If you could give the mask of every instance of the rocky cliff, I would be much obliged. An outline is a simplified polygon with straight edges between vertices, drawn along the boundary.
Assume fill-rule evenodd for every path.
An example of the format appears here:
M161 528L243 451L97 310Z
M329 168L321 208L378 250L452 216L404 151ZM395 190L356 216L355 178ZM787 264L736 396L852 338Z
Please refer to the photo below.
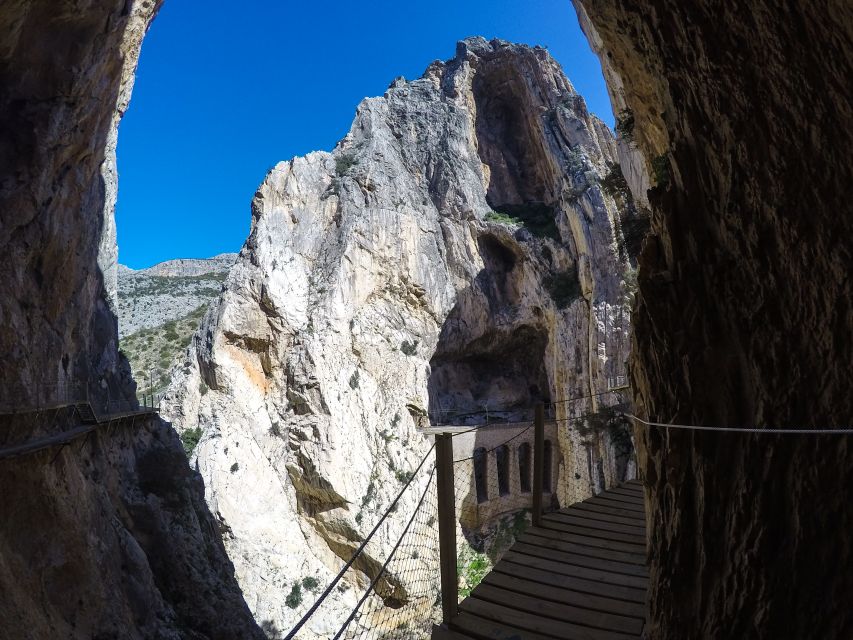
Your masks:
M1 3L0 18L0 243L3 253L0 271L6 289L0 299L0 352L6 365L0 371L0 411L16 410L16 416L0 415L0 448L79 425L76 414L68 410L34 411L38 405L65 400L72 390L87 386L94 401L134 397L126 360L119 356L114 304L116 267L114 220L116 128L128 102L141 40L160 3L156 1L103 0L84 3L60 0L13 0ZM243 601L214 521L208 511L198 475L189 469L173 430L159 420L147 419L106 429L71 447L0 461L0 593L0 635L5 638L256 638L260 636Z
M659 421L705 425L789 427L849 426L853 412L850 378L853 285L849 186L853 181L850 79L853 75L853 15L848 2L758 1L747 3L575 0L582 25L601 57L626 149L633 149L635 174L651 176L652 233L641 256L632 373L640 414ZM847 491L853 482L853 455L848 437L694 434L640 429L642 471L648 489L651 571L651 638L841 638L853 635L853 579L847 570L853 558L849 535L853 522Z
M419 80L396 79L383 96L361 102L350 132L331 153L318 152L275 165L259 188L252 203L252 229L220 297L194 340L192 358L177 374L167 412L179 430L202 429L193 462L205 479L208 503L227 532L225 543L254 616L287 629L308 604L286 600L293 583L311 577L324 584L353 550L429 447L415 427L454 411L480 412L486 405L503 420L529 419L532 404L603 391L621 372L627 353L625 267L630 259L622 226L638 214L616 163L616 146L610 130L589 111L546 50L475 38L460 42L453 60L433 63ZM583 445L576 433L562 429L559 489L561 500L588 495L599 477L611 482L618 472L609 443ZM412 505L405 502L381 533L380 556L394 539ZM335 593L340 613L352 607L357 589ZM321 636L336 623L332 616L313 630Z

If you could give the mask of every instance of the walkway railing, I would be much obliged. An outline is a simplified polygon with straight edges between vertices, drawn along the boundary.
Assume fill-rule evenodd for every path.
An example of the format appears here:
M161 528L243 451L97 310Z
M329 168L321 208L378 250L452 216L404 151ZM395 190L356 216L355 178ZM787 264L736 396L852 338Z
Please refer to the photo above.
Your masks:
M86 383L74 384L42 384L24 388L6 388L0 403L0 419L4 419L10 428L0 435L0 460L32 454L50 448L67 446L82 437L84 446L91 433L105 427L108 429L124 421L154 415L158 412L154 397L137 399L111 399L107 388L99 389L97 394L90 393L91 385Z
M438 489L438 524L441 585L441 622L447 624L457 613L457 606L524 530L541 519L544 508L550 504L555 481L556 443L553 420L549 421L550 433L546 434L546 413L544 404L537 404L533 411L534 421L510 425L492 424L473 430L465 427L435 426L423 431L436 434L436 470ZM459 455L459 450L470 451L473 437L473 455Z
M471 590L474 577L494 549L493 537L505 537L503 546L508 547L515 537L543 508L542 496L548 497L554 480L547 477L544 406L537 407L534 422L463 427L429 427L421 431L434 436L436 442L333 579L326 586L314 585L319 597L285 637L367 638L408 640L429 637L433 626L455 615L457 603Z
M163 394L155 395L143 389L135 398L113 397L108 386L91 381L89 382L38 383L30 385L17 385L0 389L0 415L14 415L32 413L80 404L88 404L100 415L109 415L136 411L141 408L157 410L163 399Z

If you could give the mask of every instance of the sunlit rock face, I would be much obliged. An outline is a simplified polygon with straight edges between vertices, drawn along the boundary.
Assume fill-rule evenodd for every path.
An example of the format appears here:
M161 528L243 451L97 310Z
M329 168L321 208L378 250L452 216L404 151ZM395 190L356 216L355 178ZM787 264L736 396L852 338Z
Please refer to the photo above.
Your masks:
M3 294L0 298L0 407L24 412L40 404L79 398L82 384L96 402L134 397L126 362L118 355L116 321L111 308L115 291L116 248L113 214L116 180L114 149L118 122L128 102L141 39L160 2L113 0L91 2L10 0L0 10L0 240ZM215 522L208 513L199 476L190 470L174 432L160 420L148 419L107 429L74 446L3 461L0 465L0 636L7 638L248 638L260 636L238 589ZM80 420L67 409L0 417L0 448L78 425Z
M359 543L430 446L415 427L453 412L483 411L507 420L530 419L533 402L604 391L626 360L628 318L623 270L627 261L620 225L636 211L620 189L605 189L600 182L612 173L617 150L610 130L592 115L546 50L475 38L461 42L452 61L433 63L419 80L396 79L383 96L362 101L350 132L331 153L317 152L275 166L254 197L252 230L219 300L194 342L190 361L179 375L168 411L178 428L204 431L193 459L206 481L208 502L227 528L226 544L255 617L286 629L312 600L291 608L286 601L294 582L310 576L324 584ZM576 435L563 428L558 486L561 499L586 497L599 481L611 482L631 469L613 464L610 441L591 442L588 453ZM414 490L380 532L373 556L381 562L413 506ZM315 618L313 632L322 637L352 605L360 589L333 593L335 611ZM574 466L580 448L585 464Z
M634 125L624 131L651 181L652 232L641 259L632 374L642 414L661 421L712 425L849 426L853 412L850 370L853 286L850 275L853 228L849 200L853 122L850 97L852 17L845 3L755 2L739 5L702 2L575 0L582 24L602 61L617 114ZM649 491L652 637L842 638L853 634L851 556L849 534L853 521L847 491L853 482L853 454L847 437L692 434L641 429L641 466Z

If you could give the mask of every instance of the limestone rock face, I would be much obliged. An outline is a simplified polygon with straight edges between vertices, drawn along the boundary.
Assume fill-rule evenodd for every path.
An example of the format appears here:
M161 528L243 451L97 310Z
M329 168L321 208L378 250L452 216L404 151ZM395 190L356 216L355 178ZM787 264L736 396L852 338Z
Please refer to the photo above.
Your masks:
M118 354L116 321L113 310L117 258L112 211L115 194L114 150L117 125L129 98L140 42L161 2L153 0L8 0L0 11L0 240L3 294L0 298L0 411L17 410L17 415L0 415L0 449L80 424L69 410L32 411L43 404L69 399L70 390L87 386L95 403L134 396L127 364ZM160 420L149 419L102 429L85 442L0 463L0 616L3 638L157 638L261 638L242 599L216 525L207 508L198 475L190 470L174 432Z
M853 284L849 185L853 183L851 99L853 23L849 4L757 1L739 5L710 2L575 0L582 25L601 58L617 114L634 125L625 129L651 183L652 233L641 256L632 373L640 414L659 421L705 425L800 427L849 426L853 410L850 378ZM853 578L848 570L853 557L849 536L853 521L847 491L853 483L853 454L847 437L694 434L641 428L641 465L648 489L651 563L651 637L842 638L853 633Z
M613 176L617 149L610 130L592 115L546 50L475 38L461 42L452 61L433 63L419 80L395 80L383 96L362 101L349 133L331 153L317 152L276 165L261 184L252 203L252 229L220 297L195 338L187 367L178 371L166 412L179 430L201 428L203 434L192 459L205 480L208 504L227 530L226 546L254 617L287 629L311 602L291 608L285 601L293 583L310 576L325 584L376 521L430 446L415 427L453 412L480 412L489 405L492 419L530 420L533 402L606 391L627 357L626 257L620 224L635 211L622 189L605 188L605 178ZM559 492L562 500L584 497L600 483L631 472L614 464L609 443L583 445L577 434L562 429ZM377 559L381 562L413 506L413 490L381 531ZM312 631L323 638L355 601L358 589L335 593L337 612L314 621Z

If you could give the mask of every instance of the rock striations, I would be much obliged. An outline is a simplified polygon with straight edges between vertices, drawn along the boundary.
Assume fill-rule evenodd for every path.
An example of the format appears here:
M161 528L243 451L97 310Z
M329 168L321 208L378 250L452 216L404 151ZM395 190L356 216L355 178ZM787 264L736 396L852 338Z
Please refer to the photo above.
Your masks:
M850 375L853 298L853 220L848 199L853 176L853 112L851 108L853 13L849 2L753 2L574 0L582 26L601 59L624 139L635 151L636 170L625 172L637 195L651 182L652 231L641 255L632 372L638 415L661 421L702 425L790 427L850 427L853 410ZM838 569L853 564L853 518L848 491L853 482L853 450L847 437L697 434L641 429L638 454L648 493L650 565L649 638L853 638L853 573Z
M208 504L218 519L241 586L256 619L287 629L310 602L286 601L294 581L313 576L323 585L349 556L429 448L415 427L455 412L490 410L506 419L529 419L532 402L603 392L621 374L626 355L628 244L621 228L636 212L616 161L616 145L609 129L587 111L585 104L545 49L474 38L460 42L453 60L432 63L420 80L396 79L383 96L362 101L350 131L332 153L318 152L275 165L259 188L252 203L252 230L220 296L193 342L190 361L174 378L167 411L178 430L203 430L192 461L205 479ZM559 498L587 496L595 484L632 471L613 462L611 447L583 444L578 435L562 429ZM385 552L413 504L404 502L381 533ZM339 612L351 609L357 589L334 592ZM311 629L324 638L338 621L329 615Z
M73 388L87 386L93 400L134 398L127 363L119 354L114 304L117 257L114 222L116 129L129 99L141 41L160 0L102 0L81 3L64 0L10 0L0 10L0 249L0 275L6 289L0 299L0 350L5 365L0 372L0 449L80 425L78 415L67 409L33 410L67 398ZM242 598L218 532L205 503L199 475L190 470L174 432L161 420L150 418L104 428L71 446L0 461L0 637L19 639L226 639L262 637Z

